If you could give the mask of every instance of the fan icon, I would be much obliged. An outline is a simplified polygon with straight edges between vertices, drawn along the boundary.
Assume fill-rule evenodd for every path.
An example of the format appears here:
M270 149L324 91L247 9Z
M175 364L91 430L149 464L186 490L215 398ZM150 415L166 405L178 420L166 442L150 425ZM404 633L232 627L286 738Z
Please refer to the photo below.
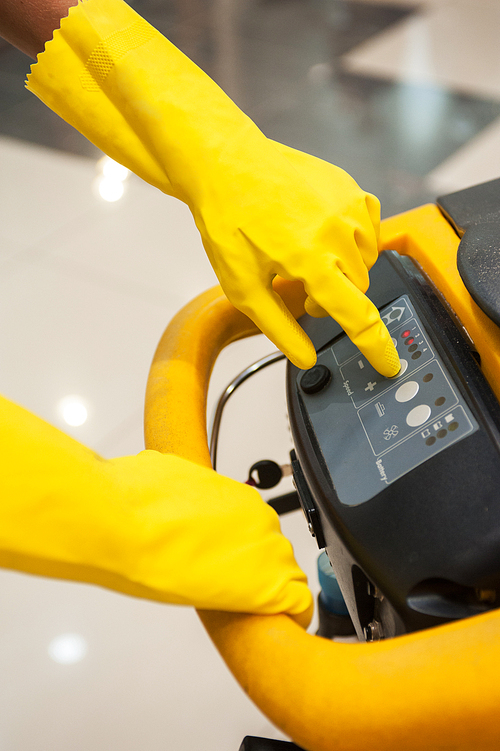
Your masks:
M383 431L384 437L385 440L388 441L397 436L399 431L397 426L395 425L394 425L389 428L387 428Z

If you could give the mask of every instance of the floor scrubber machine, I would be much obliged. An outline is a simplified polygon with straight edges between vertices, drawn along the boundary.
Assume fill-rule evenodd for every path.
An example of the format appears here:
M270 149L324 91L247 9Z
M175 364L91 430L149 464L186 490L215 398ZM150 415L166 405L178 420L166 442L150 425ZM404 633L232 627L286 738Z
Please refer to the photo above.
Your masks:
M330 637L341 622L356 633L358 642L348 644L307 634L287 617L201 612L201 619L232 672L252 699L299 747L312 751L500 749L500 680L500 403L500 179L440 198L438 202L383 221L381 254L370 275L369 297L376 303L398 349L402 367L395 379L380 376L332 319L302 318L301 323L317 349L318 363L307 372L287 365L287 401L294 448L291 459L295 485L307 521L341 594L339 611L335 613L335 597L325 598L332 617ZM259 332L216 288L200 296L177 315L162 337L151 369L146 402L146 447L175 453L209 466L205 411L208 380L217 355L230 342ZM295 316L303 315L304 290L300 284L277 280L277 287ZM242 742L243 751L276 751L297 748L294 744L248 737Z

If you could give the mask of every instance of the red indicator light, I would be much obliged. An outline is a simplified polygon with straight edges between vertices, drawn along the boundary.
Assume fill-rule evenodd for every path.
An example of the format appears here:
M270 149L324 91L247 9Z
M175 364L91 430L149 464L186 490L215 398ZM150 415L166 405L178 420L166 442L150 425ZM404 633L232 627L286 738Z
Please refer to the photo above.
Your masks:
M406 339L404 343L408 346L412 344L414 342L414 338L413 337L409 337L411 338Z
M401 334L402 338L406 338L406 337L410 336L410 330L406 330Z

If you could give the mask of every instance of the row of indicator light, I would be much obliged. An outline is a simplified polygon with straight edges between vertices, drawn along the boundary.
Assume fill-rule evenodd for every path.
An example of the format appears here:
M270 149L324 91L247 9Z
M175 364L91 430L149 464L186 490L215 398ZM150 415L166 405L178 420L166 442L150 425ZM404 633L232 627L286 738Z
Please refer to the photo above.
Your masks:
M437 438L442 439L448 435L448 432L454 432L459 426L458 422L450 416L453 421L449 421L446 417L445 421L449 422L447 429L442 427L437 428L440 423L435 423L436 436L428 436L425 441L426 445L431 446L436 442ZM436 397L435 405L439 407L445 403L446 399L444 396ZM424 383L430 382L433 378L433 373L426 373L423 378ZM423 433L423 437L425 437Z
M412 335L410 330L407 329L402 332L401 336L404 340L404 344L408 347L408 351L411 355L413 360L417 360L421 357L422 353L418 348L418 345L415 341L415 339Z
M404 339L404 343L408 348L408 352L412 354L412 359L416 360L421 356L422 352L418 350L418 346L412 333L409 329L405 329L401 334L401 338ZM456 430L459 426L458 421L454 420L448 425L447 429L441 427L436 434L437 438L434 436L428 436L425 442L428 446L433 445L437 439L442 439L447 436L449 431L452 432ZM435 400L435 406L442 406L446 400L442 395ZM433 373L429 373L424 376L423 380L426 382L430 381L433 377Z
M453 432L459 427L459 423L455 420L454 420L452 415L450 415L452 421L448 424L447 428L442 427L437 430L436 436L432 436L427 437L425 441L426 445L431 446L435 443L437 439L441 439L445 438L448 434L448 432Z

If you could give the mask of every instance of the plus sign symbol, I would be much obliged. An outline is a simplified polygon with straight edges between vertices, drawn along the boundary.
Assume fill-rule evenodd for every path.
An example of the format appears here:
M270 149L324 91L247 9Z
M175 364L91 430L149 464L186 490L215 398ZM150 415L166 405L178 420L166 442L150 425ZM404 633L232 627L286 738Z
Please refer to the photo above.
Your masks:
M372 382L370 381L365 388L365 391L373 391L374 387L376 386L377 382Z
M397 436L399 431L397 426L395 425L394 425L389 428L387 428L383 431L384 437L385 440L388 441Z

